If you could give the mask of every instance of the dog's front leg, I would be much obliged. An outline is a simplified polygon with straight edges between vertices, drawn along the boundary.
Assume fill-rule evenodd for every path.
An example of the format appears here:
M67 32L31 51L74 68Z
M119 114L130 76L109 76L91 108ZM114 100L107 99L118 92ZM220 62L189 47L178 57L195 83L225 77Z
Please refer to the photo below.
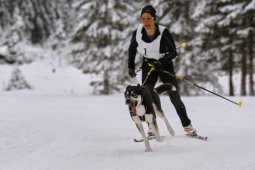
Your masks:
M138 129L138 130L140 133L144 141L145 147L145 152L152 152L152 150L148 140L145 134L144 129L142 123L136 123L136 125Z
M146 121L149 123L149 127L152 128L153 132L155 133L156 139L158 142L163 142L163 140L160 135L158 127L156 120L157 119L152 117L154 116L151 114L146 114L145 117Z

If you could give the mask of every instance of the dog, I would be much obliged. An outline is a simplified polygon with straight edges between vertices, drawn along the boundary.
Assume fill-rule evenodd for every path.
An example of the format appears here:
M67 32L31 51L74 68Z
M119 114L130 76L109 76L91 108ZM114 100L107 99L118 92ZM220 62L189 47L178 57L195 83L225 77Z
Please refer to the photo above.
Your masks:
M129 110L131 118L135 122L136 126L142 137L145 145L145 152L151 152L152 150L147 137L146 137L144 129L142 124L143 122L147 122L149 126L153 131L156 137L156 141L159 142L163 142L162 138L161 138L156 120L156 115L163 119L170 134L170 135L174 136L174 131L170 124L169 123L162 109L160 100L159 95L160 94L166 91L176 91L176 87L170 83L166 83L161 85L156 88L154 88L150 86L143 85L131 86L132 85L127 86L125 91L124 93L126 105L128 105Z

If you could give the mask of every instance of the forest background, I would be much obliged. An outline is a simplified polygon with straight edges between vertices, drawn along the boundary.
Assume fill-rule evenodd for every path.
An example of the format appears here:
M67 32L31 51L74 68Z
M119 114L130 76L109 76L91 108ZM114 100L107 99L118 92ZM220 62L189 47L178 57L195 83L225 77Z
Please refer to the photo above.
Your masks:
M71 65L79 69L85 74L95 75L97 79L90 82L94 89L93 94L111 94L120 92L130 81L128 74L127 61L128 56L127 52L132 33L139 23L140 11L143 6L151 3L157 10L157 19L158 23L167 27L173 36L178 48L182 42L187 42L188 47L178 49L178 58L174 60L177 74L189 80L209 88L216 92L222 93L221 77L227 80L227 95L232 96L238 95L245 96L254 96L254 88L255 84L254 77L255 23L255 0L192 0L173 0L169 1L157 0L152 1L130 0L96 0L92 1L86 0L0 0L0 64L17 65L22 65L46 58L54 58L58 60L60 65ZM206 93L180 80L179 86L182 95L199 95ZM137 60L137 69L139 69L139 60Z

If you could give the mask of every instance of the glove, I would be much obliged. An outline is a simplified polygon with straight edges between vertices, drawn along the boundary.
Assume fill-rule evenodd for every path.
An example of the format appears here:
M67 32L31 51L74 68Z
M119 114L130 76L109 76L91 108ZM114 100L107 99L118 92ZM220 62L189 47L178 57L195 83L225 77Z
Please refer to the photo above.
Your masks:
M153 63L155 70L156 71L160 71L161 69L161 63L157 61L153 62Z
M132 78L136 76L138 74L136 74L134 69L133 68L129 68L129 74L131 78L132 76Z
M170 55L169 53L167 54L166 54L161 58L158 60L162 63L167 63L171 62L175 57L176 59L176 55L178 54L174 54Z

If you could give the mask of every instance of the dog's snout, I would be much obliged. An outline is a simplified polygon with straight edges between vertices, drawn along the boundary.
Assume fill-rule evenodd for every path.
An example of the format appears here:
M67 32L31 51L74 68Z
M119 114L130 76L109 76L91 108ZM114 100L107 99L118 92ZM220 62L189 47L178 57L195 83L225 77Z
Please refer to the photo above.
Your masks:
M128 98L126 98L126 104L130 104L130 99Z

